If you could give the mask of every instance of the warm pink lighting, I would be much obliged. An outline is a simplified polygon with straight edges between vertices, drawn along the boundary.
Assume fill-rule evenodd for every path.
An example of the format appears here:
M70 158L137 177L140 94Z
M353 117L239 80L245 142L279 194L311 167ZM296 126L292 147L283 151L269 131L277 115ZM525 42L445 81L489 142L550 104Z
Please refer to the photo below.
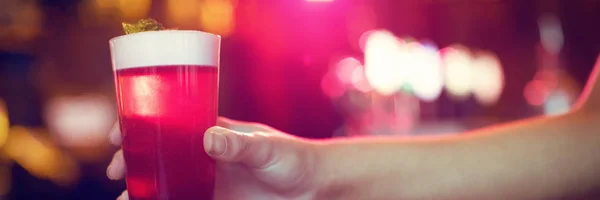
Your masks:
M526 85L524 89L524 96L526 100L530 105L537 106L541 106L546 100L550 93L551 89L546 86L543 81L539 80L533 80Z
M341 82L345 84L349 84L353 83L352 78L355 69L360 67L363 65L357 59L350 57L340 60L337 64L336 69L338 78Z
M376 28L376 14L374 10L370 7L364 4L360 4L353 7L347 11L346 24L347 29L348 37L350 43L354 49L363 51L364 49L365 38L363 34L368 31Z
M321 87L323 91L328 97L333 98L337 98L341 97L344 93L346 88L345 87L339 80L334 72L328 72L323 78L321 82Z
M333 2L333 0L305 0L308 2Z
M352 78L351 78L353 86L358 90L362 92L370 92L372 89L367 79L366 79L363 66L359 66L353 70L352 74Z

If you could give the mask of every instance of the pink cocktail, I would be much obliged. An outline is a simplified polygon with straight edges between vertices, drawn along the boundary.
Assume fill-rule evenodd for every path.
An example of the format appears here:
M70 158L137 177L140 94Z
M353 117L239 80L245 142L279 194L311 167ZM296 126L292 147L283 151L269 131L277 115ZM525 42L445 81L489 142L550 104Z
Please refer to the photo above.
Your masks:
M123 151L127 167L127 187L131 200L181 200L212 199L214 186L214 163L203 150L203 135L206 129L216 124L218 105L218 76L220 36L197 31L185 31L169 30L144 32L117 37L110 41L117 96L120 125L123 137Z

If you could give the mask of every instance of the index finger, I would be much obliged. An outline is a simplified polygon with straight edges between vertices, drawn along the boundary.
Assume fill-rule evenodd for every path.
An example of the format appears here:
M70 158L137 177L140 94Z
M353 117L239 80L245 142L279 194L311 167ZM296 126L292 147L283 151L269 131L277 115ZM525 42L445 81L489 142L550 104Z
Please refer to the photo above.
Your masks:
M120 146L122 142L121 135L120 127L118 122L117 121L109 133L108 138L110 143L116 146Z

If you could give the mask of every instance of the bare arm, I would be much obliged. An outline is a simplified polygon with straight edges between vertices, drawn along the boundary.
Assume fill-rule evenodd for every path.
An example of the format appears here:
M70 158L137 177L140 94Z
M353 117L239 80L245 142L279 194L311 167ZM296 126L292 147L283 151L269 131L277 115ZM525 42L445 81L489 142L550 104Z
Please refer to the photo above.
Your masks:
M596 79L599 70L597 66L583 98L588 100L578 110L561 116L537 118L475 131L467 136L424 139L419 141L411 140L332 140L321 146L326 152L323 167L328 187L321 195L330 199L500 199L558 199L571 195L584 193L594 188L600 188L600 112L600 85Z
M441 138L418 141L349 140L345 141L333 141L327 145L326 168L333 180L327 195L336 197L340 195L342 199L546 199L584 192L590 188L600 186L600 135L595 133L600 128L596 125L600 120L598 116L586 116L573 113L559 117L534 119L500 127L494 127L477 131L479 135L455 138Z

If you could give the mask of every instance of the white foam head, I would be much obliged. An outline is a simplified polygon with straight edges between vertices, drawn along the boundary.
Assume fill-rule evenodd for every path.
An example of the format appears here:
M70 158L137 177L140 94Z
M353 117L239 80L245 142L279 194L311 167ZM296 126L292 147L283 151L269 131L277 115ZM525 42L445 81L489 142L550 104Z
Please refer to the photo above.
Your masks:
M110 46L112 58L113 70L129 68L153 66L176 65L186 65L219 66L220 40L220 36L208 33L197 31L171 30L166 30L162 31L153 31L143 32L116 37L110 40Z

